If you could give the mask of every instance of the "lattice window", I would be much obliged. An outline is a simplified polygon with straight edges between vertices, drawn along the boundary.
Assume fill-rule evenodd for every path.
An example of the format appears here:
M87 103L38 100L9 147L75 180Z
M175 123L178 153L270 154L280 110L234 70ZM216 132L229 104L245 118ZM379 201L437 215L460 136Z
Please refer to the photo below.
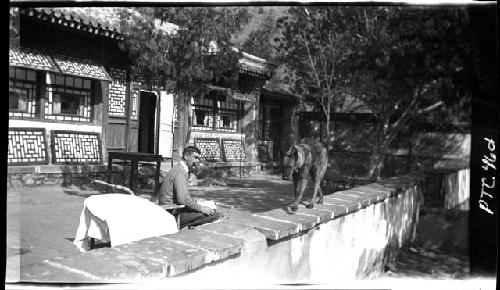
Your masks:
M36 128L9 128L8 139L8 165L44 164L48 163L47 154L47 148L44 129Z
M112 82L109 89L109 102L108 111L110 116L125 117L126 109L126 93L127 87L126 76L126 71L121 69L110 68L109 73L112 79Z
M53 163L64 164L101 164L101 148L100 137L98 133L93 133L69 131L52 131L52 141Z
M35 97L36 93L36 72L33 70L9 67L9 116L33 118L36 114L36 106L37 102Z
M222 146L224 154L224 160L227 161L241 161L245 160L245 152L243 142L240 140L229 140L223 139L222 142Z
M221 156L221 151L220 140L216 138L196 138L195 141L195 146L199 149L201 153L200 155L200 159L210 161L219 161L222 159Z
M47 86L45 108L45 119L67 121L90 122L92 114L92 95L91 80L81 78L50 73L47 73Z
M217 130L222 131L234 132L237 130L238 124L239 103L231 98L226 96L226 97L218 100L217 103L218 110L216 118L217 120Z
M198 98L192 98L191 102L192 124L192 129L197 130L213 130L214 112L214 102L213 98L207 97L200 97Z
M227 96L218 94L212 91L209 95L192 99L191 105L192 129L197 130L202 130L204 131L213 130L225 132L236 132L238 127L239 108L239 104L231 98Z

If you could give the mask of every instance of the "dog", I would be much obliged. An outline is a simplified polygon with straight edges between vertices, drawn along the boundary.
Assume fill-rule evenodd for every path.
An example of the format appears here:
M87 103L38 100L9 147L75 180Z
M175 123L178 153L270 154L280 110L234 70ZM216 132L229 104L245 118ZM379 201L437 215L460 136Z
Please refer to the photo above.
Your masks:
M319 192L319 197L318 204L323 204L323 193L320 186L328 165L328 152L326 148L321 142L314 140L310 140L304 139L301 144L291 146L290 149L286 152L284 161L285 169L283 177L285 179L287 178L293 180L295 195L295 201L290 205L287 208L292 211L296 211L301 201L308 182L308 176L310 176L313 183L313 195L306 207L309 208L313 208L316 201L316 197Z

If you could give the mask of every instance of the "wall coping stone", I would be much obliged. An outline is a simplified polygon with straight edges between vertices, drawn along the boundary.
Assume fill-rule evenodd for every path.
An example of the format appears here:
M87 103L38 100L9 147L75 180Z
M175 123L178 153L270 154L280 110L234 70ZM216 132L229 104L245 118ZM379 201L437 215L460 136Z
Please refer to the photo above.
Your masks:
M230 221L240 224L252 226L256 230L263 234L267 239L274 240L278 240L290 236L299 232L300 230L299 226L295 223L285 222L287 221L281 221L267 217L252 214L244 217L235 218Z
M392 196L400 194L418 179L411 175L383 179L377 182L328 195L324 197L325 204L316 204L312 210L301 205L295 214L291 214L282 208L235 217L227 220L201 226L193 230L182 230L175 234L146 239L110 248L102 248L70 257L50 259L42 262L23 267L21 271L21 279L25 281L90 282L102 281L111 282L138 281L170 277L189 272L211 263L240 255L246 243L252 242L251 236L263 236L268 240L281 240L315 227L320 224L355 212L375 203L381 202Z

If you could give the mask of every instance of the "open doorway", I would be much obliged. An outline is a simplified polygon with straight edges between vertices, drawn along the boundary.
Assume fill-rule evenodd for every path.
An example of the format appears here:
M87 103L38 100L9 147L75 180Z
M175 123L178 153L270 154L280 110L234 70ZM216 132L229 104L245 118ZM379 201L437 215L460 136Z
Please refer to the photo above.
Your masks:
M156 103L157 95L151 92L141 91L140 96L140 112L139 116L138 147L138 152L154 154L155 127L156 107Z

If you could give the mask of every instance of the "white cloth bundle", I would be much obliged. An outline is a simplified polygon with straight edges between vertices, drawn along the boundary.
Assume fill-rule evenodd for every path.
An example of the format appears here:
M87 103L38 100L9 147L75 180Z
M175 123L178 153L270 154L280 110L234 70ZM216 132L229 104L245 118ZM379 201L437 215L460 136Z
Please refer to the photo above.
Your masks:
M143 198L131 195L119 194L105 194L101 195L95 195L85 199L83 209L80 217L80 221L74 241L74 244L82 251L89 251L89 238L95 238L105 242L111 242L111 246L115 246L128 243L146 238L171 234L178 232L177 224L173 216L161 207Z

